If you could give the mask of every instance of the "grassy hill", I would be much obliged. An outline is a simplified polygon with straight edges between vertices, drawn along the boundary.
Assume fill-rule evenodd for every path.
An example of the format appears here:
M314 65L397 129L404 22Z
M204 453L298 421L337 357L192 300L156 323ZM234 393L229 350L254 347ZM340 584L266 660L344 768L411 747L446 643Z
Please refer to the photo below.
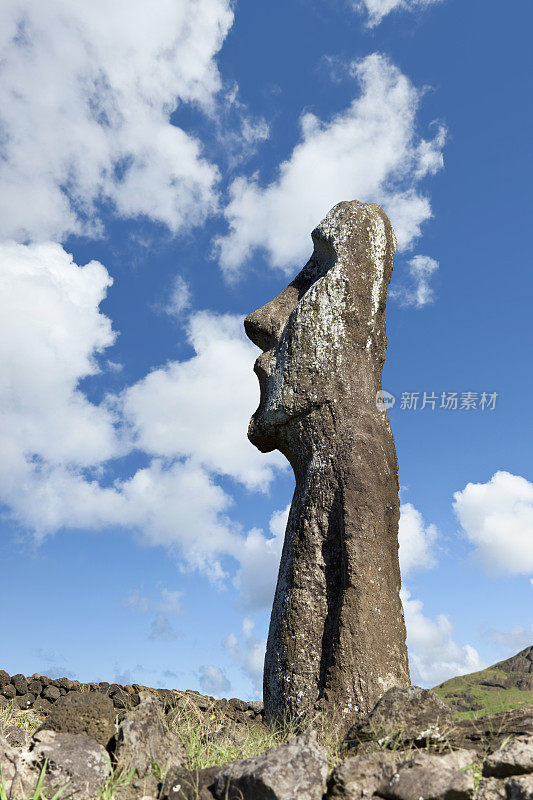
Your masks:
M484 715L533 705L533 645L510 658L478 672L453 678L435 687L433 691L445 702L452 706L458 718L476 718Z

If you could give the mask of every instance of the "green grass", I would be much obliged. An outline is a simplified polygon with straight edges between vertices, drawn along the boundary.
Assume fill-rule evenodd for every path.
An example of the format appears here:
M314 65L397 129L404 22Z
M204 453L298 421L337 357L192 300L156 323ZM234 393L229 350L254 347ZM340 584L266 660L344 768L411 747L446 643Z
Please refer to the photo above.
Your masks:
M483 681L490 680L495 681L509 679L513 674L494 667L490 667L484 670L451 679L432 689L443 701L449 703L455 699L454 695L466 693L471 695L482 705L481 709L469 711L458 712L453 716L458 719L477 719L487 715L525 707L533 706L533 691L527 691L516 688L502 689L489 687L482 685Z
M342 738L330 732L321 717L316 717L297 729L294 725L288 724L276 729L259 724L246 724L231 722L215 704L206 712L200 712L193 701L182 698L182 702L163 717L164 724L182 740L187 756L183 764L186 769L193 770L211 766L216 766L258 755L285 743L294 736L310 728L317 730L319 742L325 749L331 769L340 762ZM0 735L12 724L22 728L31 736L43 720L43 716L29 710L21 711L12 705L0 709ZM136 779L136 773L134 769L126 775L111 774L97 800L115 800L117 788ZM14 800L68 800L68 786L53 797L47 797L43 790L44 771L43 771L30 798L18 798ZM165 772L155 761L152 765L152 773L159 780L164 780ZM7 800L7 795L0 775L0 800Z
M252 724L246 725L232 722L214 705L206 712L200 712L191 700L179 705L166 715L165 721L170 730L177 734L184 745L188 755L185 765L188 769L200 769L252 757L285 743L293 737L311 728L317 731L319 743L324 747L331 768L341 761L342 738L329 730L320 716L310 719L302 726L297 727L290 723L277 728L269 728L264 725Z

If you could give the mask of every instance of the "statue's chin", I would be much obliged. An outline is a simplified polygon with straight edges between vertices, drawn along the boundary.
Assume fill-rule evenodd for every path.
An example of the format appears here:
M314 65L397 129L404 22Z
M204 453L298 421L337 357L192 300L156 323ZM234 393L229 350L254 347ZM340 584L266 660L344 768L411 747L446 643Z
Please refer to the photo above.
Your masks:
M259 451L265 453L273 451L276 447L272 428L271 428L264 424L264 421L258 419L256 415L257 413L251 418L248 430L248 439Z

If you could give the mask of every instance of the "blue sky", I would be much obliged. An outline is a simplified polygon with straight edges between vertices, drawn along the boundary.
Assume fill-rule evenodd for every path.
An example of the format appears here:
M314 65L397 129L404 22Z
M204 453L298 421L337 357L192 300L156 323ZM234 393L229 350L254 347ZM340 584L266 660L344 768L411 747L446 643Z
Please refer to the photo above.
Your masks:
M0 271L3 332L0 347L0 466L3 669L18 672L198 689L217 695L259 697L262 658L287 509L294 478L279 454L260 455L246 440L246 428L259 396L252 365L257 353L242 332L242 316L271 299L305 263L310 251L310 231L336 201L354 199L381 203L391 218L399 242L387 311L389 347L383 386L397 398L389 414L399 454L401 492L400 556L413 681L426 685L487 665L533 643L533 497L529 302L533 289L527 233L530 216L530 33L533 11L525 3L446 0L273 0L269 3L187 0L71 3L7 0L0 11ZM440 408L442 400L457 392L457 408ZM491 406L480 408L482 393L496 394ZM471 392L476 408L460 408Z

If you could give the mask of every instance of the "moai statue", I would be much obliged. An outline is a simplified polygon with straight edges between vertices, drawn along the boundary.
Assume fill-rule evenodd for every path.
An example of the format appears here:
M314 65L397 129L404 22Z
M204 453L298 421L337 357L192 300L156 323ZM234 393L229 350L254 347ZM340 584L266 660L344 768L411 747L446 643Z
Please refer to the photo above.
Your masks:
M369 711L388 688L410 686L398 556L398 468L393 437L384 405L378 401L387 342L384 312L396 241L390 222L380 206L355 201L338 203L312 233L314 253L297 277L275 299L245 318L246 335L263 351L254 366L260 385L260 403L250 422L248 439L263 453L277 449L285 455L294 470L296 485L287 526L270 625L264 671L264 700L267 719L275 722L322 710L341 725Z

